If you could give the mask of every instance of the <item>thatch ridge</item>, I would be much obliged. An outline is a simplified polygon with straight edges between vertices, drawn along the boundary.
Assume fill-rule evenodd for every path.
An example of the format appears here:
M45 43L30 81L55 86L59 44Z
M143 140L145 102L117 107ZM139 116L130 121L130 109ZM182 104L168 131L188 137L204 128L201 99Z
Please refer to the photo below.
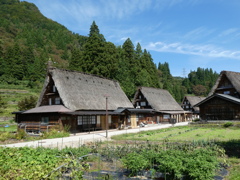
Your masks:
M65 69L53 67L50 68L48 68L48 72L53 71L51 70L57 69L63 71L74 72L83 74L93 76L100 78L101 78L113 81L117 82L119 81L109 78L94 74L92 74L80 71Z
M141 91L143 95L147 100L151 107L157 111L183 111L183 109L181 107L167 90L163 89L156 88L150 87L140 87L139 86L138 91Z

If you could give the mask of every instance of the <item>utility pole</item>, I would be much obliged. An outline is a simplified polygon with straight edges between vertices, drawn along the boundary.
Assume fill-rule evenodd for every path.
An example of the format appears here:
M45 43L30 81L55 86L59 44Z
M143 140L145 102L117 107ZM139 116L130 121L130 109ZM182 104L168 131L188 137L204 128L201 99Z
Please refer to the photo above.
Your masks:
M106 125L106 138L108 138L108 99L109 95L104 95L106 99L106 123L105 121Z
M184 67L183 69L183 76L185 79L186 75L186 71Z

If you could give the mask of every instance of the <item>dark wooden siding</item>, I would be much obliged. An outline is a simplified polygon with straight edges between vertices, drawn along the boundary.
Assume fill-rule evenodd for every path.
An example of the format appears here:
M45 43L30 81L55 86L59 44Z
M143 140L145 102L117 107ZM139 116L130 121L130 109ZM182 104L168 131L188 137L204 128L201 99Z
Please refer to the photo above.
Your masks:
M200 106L200 115L201 119L206 120L232 120L239 119L240 111L240 105L224 100L218 97L215 97L206 102L201 105Z

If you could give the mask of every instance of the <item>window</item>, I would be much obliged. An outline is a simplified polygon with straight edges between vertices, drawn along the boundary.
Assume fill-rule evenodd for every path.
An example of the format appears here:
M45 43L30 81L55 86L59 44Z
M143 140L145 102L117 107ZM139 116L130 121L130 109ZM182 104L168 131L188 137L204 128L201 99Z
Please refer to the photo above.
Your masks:
M53 99L49 98L49 105L52 105L52 100Z
M82 125L82 116L78 116L78 125Z
M53 85L53 92L56 92L56 87L57 86Z
M230 94L230 91L224 91L224 94Z
M55 99L55 104L58 105L61 103L61 99L58 97L56 98Z
M49 117L42 117L41 120L41 124L49 124Z
M96 116L78 116L78 125L91 124L96 124Z
M140 102L141 107L142 106L146 106L146 102Z
M163 114L163 119L170 119L170 115L169 114L165 114L164 116Z
M61 119L61 120L65 121L63 120L71 120L71 117L67 116L62 116Z
M136 102L136 106L139 106L139 102Z

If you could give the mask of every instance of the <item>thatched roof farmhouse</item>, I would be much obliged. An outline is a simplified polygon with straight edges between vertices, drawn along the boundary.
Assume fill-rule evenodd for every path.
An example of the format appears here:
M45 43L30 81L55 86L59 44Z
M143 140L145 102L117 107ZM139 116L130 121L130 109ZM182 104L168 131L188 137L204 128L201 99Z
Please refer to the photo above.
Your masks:
M139 87L134 97L133 103L136 107L139 106L143 108L146 107L151 108L157 111L183 111L183 109L181 107L167 90L149 87Z
M194 113L199 113L199 107L197 107L193 106L205 99L207 97L193 96L185 96L181 104L182 108L186 111L190 111Z
M214 86L212 88L207 98L200 102L195 105L199 107L200 109L200 115L201 119L206 120L239 120L240 118L240 73L236 72L226 71L222 71Z
M181 107L186 111L190 112L192 113L188 113L186 118L189 120L192 120L199 119L199 107L196 107L195 105L205 99L205 97L193 96L185 96L183 99L182 104L181 102Z
M181 107L167 90L149 87L139 87L135 94L133 102L134 107L138 108L139 109L153 109L156 113L156 118L159 118L155 121L164 122L169 121L169 119L176 118L178 122L180 121L184 121L184 117L183 116L185 112L184 111Z
M39 99L35 108L22 112L16 113L16 120L19 124L20 127L30 131L43 131L54 125L67 125L71 127L71 131L81 131L111 128L117 128L122 123L126 122L126 116L125 112L118 112L117 108L133 108L133 106L121 88L118 82L113 80L89 74L73 71L55 68L49 68L42 91L41 92Z

